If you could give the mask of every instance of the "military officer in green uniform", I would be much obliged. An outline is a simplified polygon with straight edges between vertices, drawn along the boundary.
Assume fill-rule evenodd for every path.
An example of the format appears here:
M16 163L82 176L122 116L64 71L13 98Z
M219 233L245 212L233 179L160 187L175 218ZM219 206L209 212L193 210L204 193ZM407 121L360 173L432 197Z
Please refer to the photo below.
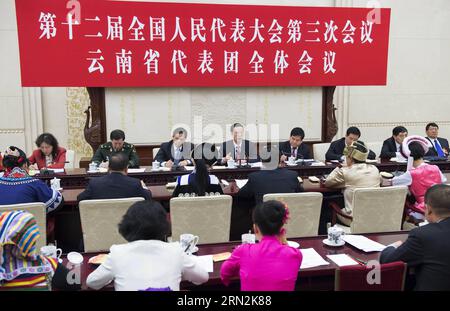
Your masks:
M125 142L125 134L122 130L118 130L118 129L111 132L110 137L111 141L101 145L97 150L92 158L91 162L97 163L101 167L108 167L108 163L111 156L120 153L124 154L128 159L128 168L139 168L139 158L136 151L134 145Z

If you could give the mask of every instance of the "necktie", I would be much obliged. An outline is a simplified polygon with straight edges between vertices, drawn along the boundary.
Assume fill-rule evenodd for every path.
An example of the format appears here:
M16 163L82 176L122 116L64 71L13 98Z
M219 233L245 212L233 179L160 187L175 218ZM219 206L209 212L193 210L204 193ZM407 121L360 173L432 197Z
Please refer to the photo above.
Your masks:
M437 152L438 157L445 157L445 155L440 145L437 140L436 138L434 141L435 147L435 148Z
M236 160L240 160L241 158L241 149L240 145L237 145L236 148Z
M297 158L297 149L296 148L292 148L291 155L292 156L296 158Z

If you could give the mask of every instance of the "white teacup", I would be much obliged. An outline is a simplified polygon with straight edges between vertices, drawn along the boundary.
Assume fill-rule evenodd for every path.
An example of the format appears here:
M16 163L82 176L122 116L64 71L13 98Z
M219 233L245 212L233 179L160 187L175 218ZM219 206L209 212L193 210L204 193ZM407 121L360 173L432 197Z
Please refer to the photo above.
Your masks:
M94 162L93 162L89 164L89 171L96 171L98 168L96 163Z
M336 245L342 244L343 240L343 235L344 237L345 233L343 229L335 225L335 226L328 228L328 241L333 244Z
M290 156L288 159L288 163L291 164L295 164L296 158L294 156Z
M56 259L60 259L62 253L62 249L58 248L54 245L50 244L51 245L44 246L40 248L40 253L42 256L55 258Z
M55 190L59 190L61 187L60 188L60 183L61 179L54 177L56 178L54 178L50 181L51 187L51 188Z
M199 237L192 234L181 234L180 237L180 244L183 250L184 251L189 254L191 254L196 251L196 246L199 240Z
M241 234L242 244L255 244L256 242L256 235L251 233Z
M227 164L228 168L235 168L236 166L236 162L232 159L231 159L227 161Z
M159 169L160 165L161 164L157 161L153 161L155 162L152 162L152 169L155 170Z

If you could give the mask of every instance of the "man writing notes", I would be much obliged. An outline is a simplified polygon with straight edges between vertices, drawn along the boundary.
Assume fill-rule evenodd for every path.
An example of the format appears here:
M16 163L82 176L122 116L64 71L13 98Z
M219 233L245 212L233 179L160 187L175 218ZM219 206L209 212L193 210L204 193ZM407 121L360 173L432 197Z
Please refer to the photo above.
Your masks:
M332 142L326 154L326 161L336 160L340 161L344 161L346 157L343 154L344 148L352 145L353 142L357 141L361 144L365 144L359 140L361 134L360 130L356 127L349 127L346 132L346 136L338 140ZM372 160L377 157L373 151L369 150L368 159Z
M392 137L389 138L384 141L380 155L380 159L402 158L401 151L401 146L404 139L408 136L408 132L406 128L402 126L398 126L393 129L392 133Z
M244 129L243 125L239 123L235 123L230 128L232 135L232 140L227 141L223 142L221 150L222 154L222 164L226 164L228 160L232 159L236 161L243 160L247 160L250 162L259 162L259 157L257 153L257 149L256 144L244 139Z
M128 168L139 168L139 158L136 151L134 145L125 142L125 134L122 130L116 129L118 130L113 130L110 134L110 139L111 141L101 145L97 150L94 155L91 161L100 165L100 167L108 168L109 164L109 161L113 155L119 154L123 154L128 160Z
M282 142L279 146L280 158L280 162L286 161L291 156L295 158L295 160L300 159L311 159L311 154L310 149L307 145L302 142L305 136L303 129L299 127L296 127L291 130L290 137L289 141Z
M432 122L432 123L427 124L426 129L427 138L431 143L433 147L429 149L428 153L424 156L447 157L449 153L449 144L448 140L444 138L438 137L439 131L439 127L436 123Z
M162 143L158 152L155 157L155 161L160 162L161 166L170 168L174 167L192 165L191 157L191 153L195 146L192 143L186 142L187 135L187 131L183 128L179 127L174 130L172 134L172 140L168 142Z

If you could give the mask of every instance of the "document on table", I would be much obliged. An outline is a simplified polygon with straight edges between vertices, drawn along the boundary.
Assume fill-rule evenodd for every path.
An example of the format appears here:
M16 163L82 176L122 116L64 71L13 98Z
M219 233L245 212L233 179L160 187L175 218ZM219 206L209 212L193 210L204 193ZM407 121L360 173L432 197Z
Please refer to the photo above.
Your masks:
M250 163L250 166L253 168L262 168L263 166L262 162L256 162L254 163Z
M55 173L64 173L65 171L65 169L64 168L56 169L48 168L49 171L53 171Z
M315 250L314 248L309 248L307 249L301 249L302 257L303 257L300 269L306 269L319 266L325 265L329 265L330 263L323 259L323 257L318 254Z
M213 264L213 255L206 255L204 256L193 256L199 265L203 267L208 273L212 273L214 271Z
M128 173L141 173L145 172L146 168L129 168L128 171Z
M361 235L345 235L343 238L345 242L365 252L379 252L383 250L386 246Z
M358 265L359 263L354 260L349 256L345 254L337 254L333 255L327 255L327 257L340 267L347 266Z
M239 189L241 189L245 186L248 181L248 179L235 179L236 184Z
M185 166L185 169L188 171L193 171L195 168L195 166Z

